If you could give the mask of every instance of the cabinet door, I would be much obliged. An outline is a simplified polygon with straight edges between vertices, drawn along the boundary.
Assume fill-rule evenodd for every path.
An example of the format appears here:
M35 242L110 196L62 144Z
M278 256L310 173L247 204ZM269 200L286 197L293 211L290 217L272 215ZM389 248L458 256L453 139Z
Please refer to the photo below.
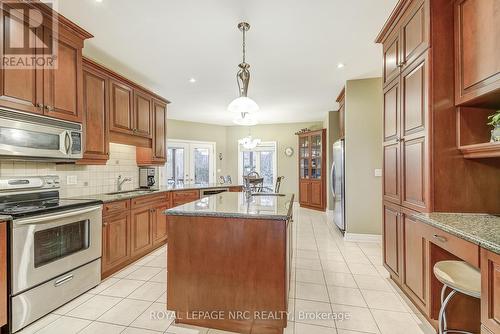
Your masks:
M430 156L428 139L428 121L429 117L428 96L428 67L427 54L426 54L415 61L401 76L401 129L402 143L401 147L402 175L402 202L403 206L419 211L429 211L430 171Z
M44 68L43 72L44 84L44 113L48 116L81 123L82 119L82 51L83 43L65 36L60 29L57 40L50 29L44 28L45 43L57 43L57 67L53 69L51 68Z
M396 80L384 89L384 145L383 192L384 200L390 201L397 204L401 204L400 180L401 176L400 169L400 161L401 157L400 152L400 116L400 97L399 80Z
M163 212L169 208L169 205L161 205L154 209L153 232L153 241L154 245L162 244L167 238L167 216Z
M154 212L150 207L144 207L132 211L131 234L132 238L131 242L132 250L132 256L147 252L152 246L152 220Z
M301 205L309 205L310 203L310 196L311 182L307 180L300 180L299 183L299 201Z
M43 80L42 69L37 67L22 69L16 68L8 69L0 65L0 106L33 113L43 113ZM21 15L8 14L8 4L4 3L4 9L0 13L1 17L0 34L2 41L3 47L0 47L0 51L2 56L8 57L7 43L14 46L20 45L25 45L25 33L30 28L28 24ZM34 48L24 47L23 53L30 57L36 57L36 52ZM36 32L39 36L43 36L43 28L37 28Z
M153 149L154 154L153 159L155 161L166 161L166 140L167 136L166 131L166 104L156 100L155 99L153 103L154 117L154 126Z
M310 136L300 136L299 139L299 174L300 179L309 179L310 177Z
M425 237L425 233L422 224L411 218L409 215L403 214L403 220L404 260L403 285L406 290L415 302L420 305L422 309L427 309L428 293L429 287L427 277L429 275L427 267L429 262L428 255L428 243Z
M500 333L500 255L481 248L481 323L493 333Z
M398 77L400 72L399 68L400 64L400 50L399 31L397 30L384 42L383 49L383 77L384 85L389 83Z
M400 279L401 271L400 273L402 263L401 252L402 247L401 243L402 233L401 214L397 208L392 206L384 205L383 222L383 246L384 266L390 271L394 278L398 280Z
M500 4L498 0L460 0L456 2L455 15L455 35L456 47L455 54L456 78L455 82L456 88L456 104L463 104L493 92L492 101L498 103L498 91L500 87L500 59L499 55L500 41Z
M321 208L323 207L323 204L324 200L323 195L322 182L320 181L310 181L310 197L309 205L314 206Z
M110 80L110 130L113 131L128 134L133 134L133 89L129 86L114 80Z
M400 66L403 70L408 66L429 47L429 29L428 31L429 23L429 9L428 11L429 2L420 0L414 2L413 8L410 9L405 16L401 25L401 59Z
M7 229L6 231L7 223L3 221L0 225L0 327L4 326L7 322Z
M343 101L342 102L339 109L339 138L344 138L345 136L345 105Z
M103 231L103 247L102 268L103 274L110 270L119 266L130 258L130 216L128 215L118 215L104 218Z
M107 113L108 109L107 78L98 72L91 69L84 69L83 74L83 82L84 120L83 125L85 141L83 163L87 161L90 163L100 163L105 164L109 157L109 150L108 127Z
M152 128L152 98L146 94L139 91L134 91L134 104L135 114L134 121L135 125L134 130L134 134L140 136L151 138Z

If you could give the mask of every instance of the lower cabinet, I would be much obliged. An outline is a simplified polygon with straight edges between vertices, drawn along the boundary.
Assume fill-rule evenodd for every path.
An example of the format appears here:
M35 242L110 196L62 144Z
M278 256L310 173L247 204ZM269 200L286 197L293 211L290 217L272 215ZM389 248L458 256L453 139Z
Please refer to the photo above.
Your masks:
M7 292L7 223L3 222L0 222L0 327L1 327L7 324L7 305L8 301Z
M103 208L103 228L102 261L102 278L107 277L120 270L129 264L150 252L165 243L167 239L167 218L162 212L170 207L170 193L164 193L134 198L130 200L117 201L105 204Z
M489 332L497 334L500 333L500 255L481 248L481 276L482 280L481 285L481 321L484 333L489 333Z
M172 193L172 203L174 207L194 201L200 198L200 191L198 190L183 190L181 191L176 191Z
M132 239L131 244L132 249L131 252L133 256L146 253L150 249L152 245L152 220L154 219L153 215L154 209L148 206L132 210L132 215L131 213L132 220L131 224L132 228L131 239Z
M167 240L167 216L162 213L171 206L167 204L168 205L161 205L154 209L152 225L153 225L152 231L153 237L153 245L155 246L164 242Z
M389 271L391 275L396 281L401 282L402 264L402 222L400 208L397 206L386 203L384 206L383 219L383 242L384 246L383 259L385 268Z
M130 240L130 234L131 230L130 225L130 214L126 212L124 213L110 216L104 218L103 228L102 261L102 269L103 277L107 273L117 271L116 268L120 268L125 265L130 258L131 253Z

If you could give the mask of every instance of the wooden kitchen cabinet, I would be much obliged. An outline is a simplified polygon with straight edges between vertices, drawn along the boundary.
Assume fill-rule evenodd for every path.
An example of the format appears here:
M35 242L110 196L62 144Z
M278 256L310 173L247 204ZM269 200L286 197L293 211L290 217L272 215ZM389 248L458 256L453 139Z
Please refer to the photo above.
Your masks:
M7 222L0 222L0 328L7 324L8 314L7 310L8 300L7 272L7 259L8 261L7 252Z
M113 79L111 79L110 82L110 130L113 131L126 134L133 134L134 132L133 123L134 119L133 88L126 84Z
M108 216L104 216L103 221L102 268L103 278L117 271L128 263L131 255L131 242L130 244L131 227L130 212L127 210L120 213Z
M313 209L324 211L326 207L326 129L308 132L299 134L299 152L298 156L299 170L299 201L301 206Z
M154 210L154 215L152 223L153 223L153 245L163 244L167 239L167 232L168 234L167 225L167 216L163 212L170 208L170 204L165 204L157 206Z
M401 204L401 145L400 122L401 118L400 105L400 89L399 80L394 80L391 84L384 88L384 104L383 108L384 112L383 123L383 155L384 166L383 171L383 199L397 204Z
M386 85L399 76L400 70L400 37L399 30L395 30L389 38L384 42L383 47L383 81L384 85Z
M339 138L341 139L345 137L345 86L340 93L336 100L339 104Z
M79 164L105 164L109 158L109 145L108 102L108 77L102 72L92 62L85 60L83 70L83 127L85 143L84 144L83 159L77 162Z
M134 122L135 126L133 131L135 135L150 138L152 137L152 97L147 94L137 90L134 90Z
M172 192L172 205L173 207L177 206L194 201L200 198L200 191L198 190L184 190L180 191L176 191Z
M410 214L403 212L401 217L403 228L403 256L402 285L406 293L410 295L411 299L418 305L421 310L429 310L429 299L428 295L430 270L429 264L427 234L425 225L412 218Z
M131 252L133 256L146 253L152 246L153 239L152 222L155 217L154 208L148 206L141 208L132 210L131 217L131 238L132 236L131 245Z
M384 203L383 222L383 259L385 268L388 269L391 275L396 281L401 282L402 269L403 263L402 259L403 253L403 231L402 214L398 206L390 203Z
M16 10L11 12L11 5L2 3L1 24L1 32L2 40L8 41L10 45L25 45L23 52L34 57L40 55L34 48L27 46L26 37L36 31L38 40L37 48L41 50L46 44L57 49L57 65L54 69L49 63L43 64L37 63L33 66L22 69L0 69L0 106L22 111L36 113L60 119L78 122L82 122L82 52L84 40L93 36L61 16L57 16L58 31L56 37L48 25L44 25L39 22L33 22L29 25L28 11L35 11L41 13L41 19L51 24L54 17L50 8L42 3L32 2L19 4L16 3ZM3 56L10 56L4 45L1 51ZM31 26L40 25L35 30L31 30ZM10 36L14 40L9 40Z
M166 130L166 104L160 101L155 100L153 104L154 116L154 129L153 152L153 161L163 163L166 161L166 141L167 137Z
M482 278L481 287L481 324L490 332L496 334L500 333L500 255L489 251L485 249L481 249L481 280Z
M455 101L457 105L485 103L499 108L500 86L500 58L498 52L500 45L499 39L500 33L500 0L457 0L455 4Z

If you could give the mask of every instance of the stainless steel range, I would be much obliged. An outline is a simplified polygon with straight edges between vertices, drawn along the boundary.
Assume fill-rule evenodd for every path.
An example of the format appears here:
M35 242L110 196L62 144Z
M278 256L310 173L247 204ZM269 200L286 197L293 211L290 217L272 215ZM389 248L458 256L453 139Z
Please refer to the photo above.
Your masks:
M59 198L59 178L54 176L0 179L0 214L12 216L10 244L11 276L11 331L16 332L43 316L94 287L100 284L102 223L102 202L87 200L71 200Z

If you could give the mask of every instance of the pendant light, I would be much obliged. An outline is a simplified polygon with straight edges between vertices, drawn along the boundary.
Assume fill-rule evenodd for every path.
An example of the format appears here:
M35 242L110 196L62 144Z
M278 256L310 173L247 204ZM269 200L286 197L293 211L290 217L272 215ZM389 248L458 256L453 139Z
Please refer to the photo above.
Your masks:
M239 97L232 101L228 106L228 110L233 113L239 114L241 117L235 120L236 124L244 123L247 116L256 112L259 111L259 107L255 101L248 97L248 89L250 78L250 74L249 70L250 66L246 61L246 32L250 29L250 25L246 22L242 22L238 24L238 28L242 33L243 37L242 41L243 61L238 65L239 69L236 76L239 90Z

